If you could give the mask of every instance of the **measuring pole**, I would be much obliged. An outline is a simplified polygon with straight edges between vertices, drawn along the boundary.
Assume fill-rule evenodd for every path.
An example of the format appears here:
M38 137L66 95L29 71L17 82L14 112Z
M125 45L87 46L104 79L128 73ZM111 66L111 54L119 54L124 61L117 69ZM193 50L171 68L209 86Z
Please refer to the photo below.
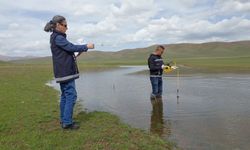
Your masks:
M180 98L179 94L180 90L179 91L180 87L180 75L179 68L177 68L177 74L176 79L177 77L177 84L176 82L177 86L176 84L177 88L177 92L176 90L177 94L177 104L179 104L179 96ZM177 66L176 63L175 61L175 66Z

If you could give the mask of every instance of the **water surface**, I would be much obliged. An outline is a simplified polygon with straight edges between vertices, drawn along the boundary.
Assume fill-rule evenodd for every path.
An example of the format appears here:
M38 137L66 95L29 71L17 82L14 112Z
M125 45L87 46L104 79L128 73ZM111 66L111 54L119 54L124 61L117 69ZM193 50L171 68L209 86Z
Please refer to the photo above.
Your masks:
M180 97L177 101L176 89L177 91L177 77L168 77L164 78L163 100L151 101L150 98L151 87L148 75L136 75L131 73L145 69L147 67L123 67L118 69L105 71L91 72L84 72L80 79L76 80L78 95L81 104L89 111L106 111L118 115L124 122L129 124L134 127L141 128L159 135L163 138L172 140L177 143L180 148L187 149L250 149L250 77L232 74L216 75L202 75L190 77L180 77Z

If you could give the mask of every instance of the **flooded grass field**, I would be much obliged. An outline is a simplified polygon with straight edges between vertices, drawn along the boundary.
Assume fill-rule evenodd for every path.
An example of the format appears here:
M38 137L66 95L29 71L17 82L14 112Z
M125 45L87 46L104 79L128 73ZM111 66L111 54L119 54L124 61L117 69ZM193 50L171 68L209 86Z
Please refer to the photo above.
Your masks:
M93 72L95 71L84 72L80 79L76 80L77 85L78 97L81 103L87 111L107 111L119 116L122 121L129 124L134 127L140 128L159 135L163 138L176 142L180 148L187 149L249 149L250 145L250 78L246 75L227 74L211 75L198 75L180 78L179 99L177 99L177 77L164 77L164 90L162 100L150 100L151 87L148 75L142 74L137 75L132 73L146 69L146 67L120 67L122 68L112 70ZM54 83L55 87L59 86Z

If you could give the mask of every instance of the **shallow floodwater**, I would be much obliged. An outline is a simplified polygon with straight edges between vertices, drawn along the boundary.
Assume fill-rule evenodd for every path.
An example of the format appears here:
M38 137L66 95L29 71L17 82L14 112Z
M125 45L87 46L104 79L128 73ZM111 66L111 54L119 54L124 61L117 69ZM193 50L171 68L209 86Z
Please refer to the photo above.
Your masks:
M151 87L148 75L137 75L133 73L147 68L145 67L122 67L118 69L95 72L84 72L80 79L76 80L78 95L81 104L89 111L107 111L119 116L122 121L129 124L134 127L141 128L157 134L163 138L176 142L179 147L183 149L215 149L224 150L233 149L237 150L250 149L250 77L246 76L232 74L185 77L180 77L180 97L177 101L177 94L176 77L168 77L164 78L163 100L151 101L150 98ZM58 86L53 82L53 84L58 90Z

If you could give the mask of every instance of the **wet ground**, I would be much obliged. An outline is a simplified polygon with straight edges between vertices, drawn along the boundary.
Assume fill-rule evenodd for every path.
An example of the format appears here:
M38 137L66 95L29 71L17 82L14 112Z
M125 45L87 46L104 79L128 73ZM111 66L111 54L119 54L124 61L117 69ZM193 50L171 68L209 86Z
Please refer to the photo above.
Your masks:
M231 74L209 75L197 75L190 77L180 77L179 93L180 97L178 100L176 95L177 85L177 77L168 77L164 78L164 90L162 99L155 100L151 101L150 97L151 87L148 75L137 75L132 73L145 69L145 67L123 67L119 69L104 71L92 72L84 72L80 79L76 80L78 95L79 100L88 111L107 111L117 115L125 122L134 127L141 128L157 134L163 138L172 140L178 144L180 148L187 149L249 149L250 145L250 77L241 75ZM55 87L59 85L53 83Z

